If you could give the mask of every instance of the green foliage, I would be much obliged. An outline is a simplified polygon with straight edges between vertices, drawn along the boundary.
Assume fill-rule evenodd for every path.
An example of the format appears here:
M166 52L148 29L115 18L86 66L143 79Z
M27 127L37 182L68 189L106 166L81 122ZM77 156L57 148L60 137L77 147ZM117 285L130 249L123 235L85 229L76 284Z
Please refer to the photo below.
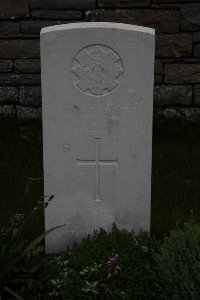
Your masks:
M0 227L7 226L7 220L15 214L21 204L24 193L24 188L27 184L27 179L32 178L32 181L29 188L29 192L26 197L26 201L23 202L23 213L27 213L32 209L39 198L43 193L43 180L42 157L42 144L40 136L42 135L41 129L30 129L23 127L24 130L19 130L11 124L0 119L0 151L1 155L0 166L0 171L2 175L0 179ZM31 229L29 235L33 238L39 235L43 230L43 214L36 214L34 218L32 218L34 225L35 223L34 232Z
M51 269L53 279L50 279L50 286L52 286L52 291L48 294L50 299L56 299L54 298L63 299L99 299L99 297L104 297L104 299L116 299L116 296L120 296L120 291L115 284L119 283L119 273L121 269L117 264L117 261L113 262L112 266L108 266L105 261L102 263L97 264L95 261L93 265L82 267L84 266L80 266L80 271L76 270L70 262L69 260L65 260L65 255L55 257L49 262L48 269L50 271L49 266ZM55 272L55 268L59 268L59 271Z
M79 244L60 255L51 255L47 256L42 267L37 268L37 262L35 265L35 270L30 270L27 256L25 263L25 272L23 276L22 266L20 271L14 275L20 275L19 279L14 282L18 284L18 290L27 300L36 299L38 300L43 299L43 295L47 295L48 299L91 300L103 300L116 299L141 300L145 299L160 300L177 300L181 299L186 300L195 300L200 299L200 226L191 222L184 225L184 230L177 229L170 232L169 237L166 237L163 242L159 242L143 234L137 236L125 230L119 230L114 225L112 231L108 233L101 229L101 230L86 238ZM30 256L33 265L33 257ZM38 257L36 262L42 258Z
M190 299L195 300L200 299L200 226L196 224L192 223L186 223L183 231L178 229L171 231L170 236L166 238L160 248L159 254L155 254L155 262L157 266L158 271L158 275L160 282L160 293L163 299L181 299L186 300Z
M198 218L200 209L200 203L199 199L200 191L200 132L199 128L173 127L168 123L164 126L159 123L154 124L152 168L152 206L151 231L158 236L163 237L164 234L176 227L177 222L182 229L184 224L190 217L190 211L193 210L196 218Z
M156 299L156 295L158 290L155 280L153 254L160 244L143 233L137 237L131 232L124 230L120 230L113 226L112 231L108 233L102 229L98 232L94 232L93 235L86 238L78 245L76 245L61 255L48 255L42 269L40 268L32 277L30 290L27 283L27 277L24 276L24 282L20 281L21 285L18 291L23 295L25 299L43 299L43 294L48 295L48 299L67 299L71 300L86 299L88 300L105 299ZM22 286L27 286L26 291L21 289ZM35 278L40 278L40 282Z
M117 299L200 299L199 294L199 226L191 224L185 227L184 231L178 230L173 231L164 241L162 245L144 235L137 237L133 234L113 228L112 233L106 233L102 230L92 236L85 239L80 245L70 249L60 256L49 256L46 260L39 249L29 252L17 265L13 266L8 286L15 290L27 300L43 299L45 294L50 299L66 299L112 299L111 295ZM200 158L199 154L200 142L200 132L198 128L190 128L177 126L173 129L170 124L163 126L154 123L153 154L152 201L152 218L151 231L158 236L163 236L170 229L174 228L177 221L180 228L188 218L191 208L198 216L200 205L199 199L200 191ZM41 130L36 130L34 135L24 126L24 130L18 131L2 122L0 129L0 150L1 154L0 169L4 176L0 176L0 226L5 225L10 215L20 204L27 178L38 178L30 188L26 203L25 213L32 207L39 196L43 193L42 166L42 153ZM34 221L27 224L28 232L27 237L33 240L43 229L43 214L37 214ZM109 277L106 262L113 253L119 253L118 268L118 275ZM28 244L17 237L17 242L13 242L11 249L17 250L20 255ZM0 256L7 252L3 248L8 241L2 242L11 227L11 223L7 229L1 232L0 241ZM7 261L0 258L0 268ZM14 227L10 238L17 232ZM23 217L20 211L16 218ZM45 260L41 267L42 259ZM12 292L7 287L7 291Z
M25 299L36 299L38 294L42 293L45 277L40 277L44 274L41 271L43 266L45 263L44 246L43 248L40 244L33 249L31 249L23 259L14 269L9 282L9 286L11 286L13 290L17 290L18 294L23 295L24 300Z
M118 289L122 292L126 291L127 297L141 299L152 299L149 293L149 289L155 289L152 279L152 273L151 271L153 266L152 253L153 249L155 246L155 241L150 240L148 236L144 234L140 236L136 237L133 232L129 232L125 230L120 230L113 226L112 231L108 233L101 229L97 234L97 232L82 241L79 246L77 246L70 252L70 256L68 252L63 256L69 260L72 268L78 273L86 266L94 266L95 263L104 265L109 257L114 253L119 253L119 260L118 265L121 270L118 275L112 281L112 289L116 300L119 292ZM117 291L114 290L118 287Z
M2 228L0 232L0 298L1 300L5 291L13 296L18 299L22 299L19 295L7 286L7 284L12 274L19 263L23 258L43 240L45 236L54 230L62 226L55 227L51 229L40 235L34 240L30 242L24 239L24 234L26 230L34 215L37 214L39 208L43 202L38 202L38 205L26 216L23 214L16 214L10 221L10 226L7 228ZM48 206L48 201L44 204Z

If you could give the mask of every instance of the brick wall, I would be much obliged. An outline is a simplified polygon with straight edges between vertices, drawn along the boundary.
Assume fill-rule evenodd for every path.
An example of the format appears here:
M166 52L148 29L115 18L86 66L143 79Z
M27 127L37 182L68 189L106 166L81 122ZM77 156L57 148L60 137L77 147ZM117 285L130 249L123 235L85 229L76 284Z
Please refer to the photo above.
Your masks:
M39 34L42 27L59 24L84 21L105 21L120 22L152 27L156 29L156 45L155 78L154 100L155 114L169 117L176 116L197 122L200 118L200 1L190 0L0 0L0 115L13 115L19 119L28 118L41 118L40 60L39 43Z

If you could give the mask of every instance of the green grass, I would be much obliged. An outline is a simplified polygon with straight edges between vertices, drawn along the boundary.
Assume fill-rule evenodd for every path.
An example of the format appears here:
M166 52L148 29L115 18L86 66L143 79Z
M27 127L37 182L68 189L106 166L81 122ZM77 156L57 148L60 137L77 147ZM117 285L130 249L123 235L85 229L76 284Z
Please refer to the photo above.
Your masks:
M169 230L175 227L177 223L181 226L189 219L191 210L193 210L194 217L198 219L200 215L200 128L194 127L189 127L185 125L179 126L164 125L158 122L154 126L153 149L152 203L152 233L161 236ZM1 174L0 179L0 226L5 225L8 220L10 215L15 212L19 207L30 178L36 178L31 181L29 193L25 197L23 202L26 210L30 209L39 198L43 195L42 146L41 124L31 124L31 130L25 126L21 126L19 131L12 123L4 121L0 121L0 170ZM34 222L34 235L43 229L43 218L41 214Z
M184 222L190 218L192 209L195 219L200 220L200 138L200 128L183 126L179 127L164 126L160 128L160 124L156 124L154 129L153 148L153 161L152 168L153 172L152 181L152 232L159 234L166 232L170 229L174 228L177 224L182 227Z
M5 121L6 122L0 121L0 174L1 172L0 181L0 226L7 224L9 219L12 214L25 210L27 212L34 207L35 204L43 194L43 185L42 154L41 125L39 124L32 126L33 130L31 132L25 127L19 131L12 123ZM42 215L40 214L34 222L39 225L35 226L34 235L41 231L43 226Z

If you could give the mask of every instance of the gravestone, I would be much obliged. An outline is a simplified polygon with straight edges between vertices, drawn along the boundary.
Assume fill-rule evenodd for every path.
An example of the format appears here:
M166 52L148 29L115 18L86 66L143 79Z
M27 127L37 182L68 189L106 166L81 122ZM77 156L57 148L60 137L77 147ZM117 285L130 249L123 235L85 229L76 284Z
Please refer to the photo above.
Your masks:
M43 28L41 34L42 92L43 114L44 169L44 188L45 196L54 195L54 198L45 210L45 227L48 229L58 225L65 224L62 228L54 231L46 237L46 253L54 253L62 251L88 234L102 227L107 230L111 229L113 222L120 228L133 229L137 234L141 230L149 232L150 228L151 178L152 119L153 97L154 36L154 29L124 24L110 23L77 23Z

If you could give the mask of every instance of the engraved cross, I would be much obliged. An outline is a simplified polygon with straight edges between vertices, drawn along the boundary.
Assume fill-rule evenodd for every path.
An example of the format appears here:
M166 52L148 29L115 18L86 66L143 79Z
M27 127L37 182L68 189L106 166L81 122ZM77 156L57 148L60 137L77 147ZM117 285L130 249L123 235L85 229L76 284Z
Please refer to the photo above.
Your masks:
M100 180L100 167L103 166L114 166L118 167L118 161L117 159L111 160L101 160L100 157L100 138L95 138L95 160L85 160L77 159L77 166L85 165L86 166L95 166L95 197L94 201L101 201Z

